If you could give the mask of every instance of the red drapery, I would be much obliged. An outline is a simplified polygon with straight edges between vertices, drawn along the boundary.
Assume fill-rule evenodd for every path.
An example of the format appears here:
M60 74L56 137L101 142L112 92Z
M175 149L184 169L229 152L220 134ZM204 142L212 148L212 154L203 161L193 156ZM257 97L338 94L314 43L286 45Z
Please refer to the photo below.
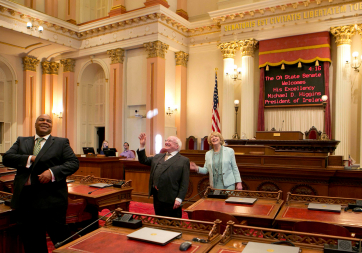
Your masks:
M264 116L264 92L265 74L265 68L261 68L260 71L260 82L259 101L258 118L258 122L257 129L259 131L265 131Z
M329 137L329 139L332 139L331 123L330 104L330 99L328 99L325 111L325 131L326 133ZM329 67L330 63L328 62L324 62L323 64L324 69L325 85L325 94L327 94L329 98Z
M323 61L330 61L330 39L329 32L320 32L318 33L308 34L261 41L259 43L259 68L264 67L267 65L272 66L277 66L283 64L295 64L299 62L306 63L316 62L316 60Z
M330 39L329 32L321 32L316 33L294 36L261 41L259 43L259 58L260 78L259 107L258 110L258 131L265 131L264 116L264 88L265 66L277 66L283 64L295 64L299 62L304 63L309 63L317 61L323 61L324 74L325 80L325 94L329 96L329 62L331 62L330 57ZM331 140L332 139L330 105L329 99L328 99L326 108L325 119L325 130Z

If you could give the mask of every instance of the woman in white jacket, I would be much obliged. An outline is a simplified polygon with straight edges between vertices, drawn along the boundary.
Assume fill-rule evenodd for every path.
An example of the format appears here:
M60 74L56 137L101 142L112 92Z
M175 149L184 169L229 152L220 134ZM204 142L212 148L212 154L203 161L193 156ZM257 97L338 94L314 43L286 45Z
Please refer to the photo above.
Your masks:
M223 146L224 140L221 134L217 132L212 132L208 137L208 142L213 148L205 154L205 162L204 167L198 167L194 162L190 162L190 169L200 174L205 174L209 173L210 186L215 189L242 190L242 186L240 174L236 163L234 151L233 149Z

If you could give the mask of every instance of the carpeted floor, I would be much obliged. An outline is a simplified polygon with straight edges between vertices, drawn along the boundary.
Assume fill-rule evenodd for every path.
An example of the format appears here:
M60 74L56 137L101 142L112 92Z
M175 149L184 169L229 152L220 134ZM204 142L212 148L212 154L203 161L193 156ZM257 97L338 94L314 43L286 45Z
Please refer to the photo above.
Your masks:
M131 201L129 210L130 212L139 213L150 214L154 215L154 213L153 204L138 202ZM53 244L49 238L47 242L48 244L48 252L50 253L55 249ZM105 209L101 211L103 212L99 212L99 215L102 216L108 213L110 211L107 209ZM182 218L187 219L188 219L188 217L187 213L183 211L182 214ZM99 225L102 226L104 226L105 221L99 221Z

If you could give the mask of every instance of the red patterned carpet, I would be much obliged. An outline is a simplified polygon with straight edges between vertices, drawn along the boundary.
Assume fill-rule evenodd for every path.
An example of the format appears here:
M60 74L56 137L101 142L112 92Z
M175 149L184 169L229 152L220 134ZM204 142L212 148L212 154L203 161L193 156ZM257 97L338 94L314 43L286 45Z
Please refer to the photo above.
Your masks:
M154 213L153 204L138 202L131 201L130 204L130 212L138 213L151 214L153 215ZM53 243L48 238L48 252L51 253L54 249ZM107 209L105 209L101 211L103 212L99 212L99 215L102 216L108 213L110 211ZM182 218L187 219L188 219L188 217L187 213L183 211L182 214ZM102 226L103 226L105 222L103 221L99 221L99 225Z

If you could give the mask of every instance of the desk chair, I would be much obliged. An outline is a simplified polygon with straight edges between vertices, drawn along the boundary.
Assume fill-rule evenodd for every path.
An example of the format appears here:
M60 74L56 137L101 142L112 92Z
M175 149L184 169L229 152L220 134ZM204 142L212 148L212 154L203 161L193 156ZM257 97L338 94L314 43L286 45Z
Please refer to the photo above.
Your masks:
M211 149L211 145L209 145L208 140L208 136L203 136L205 137L201 138L201 150L209 150Z
M317 128L313 126L307 131L305 131L305 139L313 139L320 140L321 138L322 132L317 130Z
M136 157L136 153L135 150L129 150L133 152L134 156L135 157Z
M310 221L301 221L296 223L295 223L293 227L293 231L305 232L308 233L321 234L337 236L344 237L354 237L354 234L348 231L348 229L342 226L338 225L320 222Z
M220 233L223 233L227 225L227 222L231 220L232 221L239 225L247 225L245 221L241 222L241 223L233 216L227 213L220 212L216 211L206 210L194 210L192 213L192 219L195 220L208 221L213 222L218 219L222 221L221 225L221 229Z
M191 136L187 138L186 139L186 150L197 150L197 138L193 137L195 136Z

